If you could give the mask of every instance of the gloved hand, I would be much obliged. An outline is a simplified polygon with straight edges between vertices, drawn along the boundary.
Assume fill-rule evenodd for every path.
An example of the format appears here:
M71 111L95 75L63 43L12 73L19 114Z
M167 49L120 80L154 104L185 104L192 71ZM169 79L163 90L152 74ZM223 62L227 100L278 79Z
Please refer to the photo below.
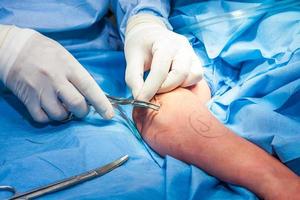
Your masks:
M174 89L179 86L185 87L193 85L199 82L202 78L202 64L195 53L193 49L186 38L167 29L164 23L157 17L145 14L139 14L130 18L127 25L125 37L125 55L127 63L126 74L125 79L127 84L131 89L134 97L140 100L148 101L157 93L163 93ZM144 83L143 77L144 71L150 70L147 78Z
M22 29L11 26L1 26L2 40L0 39L0 77L4 84L24 103L34 120L41 122L47 122L50 120L63 120L67 118L69 112L80 118L88 114L89 108L87 101L105 118L111 118L113 115L113 108L103 92L92 77L74 57L58 43L30 29Z

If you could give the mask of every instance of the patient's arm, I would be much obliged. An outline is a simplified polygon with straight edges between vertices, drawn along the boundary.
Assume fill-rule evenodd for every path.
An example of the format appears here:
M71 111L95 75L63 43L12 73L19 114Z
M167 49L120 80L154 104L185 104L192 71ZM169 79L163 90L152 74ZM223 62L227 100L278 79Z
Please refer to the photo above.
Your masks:
M167 154L184 161L193 164L224 181L243 186L249 189L264 199L297 199L300 189L300 182L299 177L274 158L255 145L236 135L222 124L212 115L204 104L210 97L209 89L203 80L199 85L191 90L180 88L168 93L156 96L152 101L161 105L159 112L142 109L135 109L133 116L138 128L142 134L145 141L156 151L163 156Z

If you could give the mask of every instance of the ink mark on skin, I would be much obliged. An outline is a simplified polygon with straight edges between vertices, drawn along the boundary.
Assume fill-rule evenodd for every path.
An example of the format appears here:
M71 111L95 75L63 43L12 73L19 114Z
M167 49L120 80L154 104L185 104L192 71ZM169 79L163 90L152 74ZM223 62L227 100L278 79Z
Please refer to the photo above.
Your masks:
M203 119L205 116L201 115L199 112L195 111L191 113L188 120L191 127L196 133L204 137L213 138L223 135L222 133L214 133L210 132L210 128L211 124L207 121L206 123Z

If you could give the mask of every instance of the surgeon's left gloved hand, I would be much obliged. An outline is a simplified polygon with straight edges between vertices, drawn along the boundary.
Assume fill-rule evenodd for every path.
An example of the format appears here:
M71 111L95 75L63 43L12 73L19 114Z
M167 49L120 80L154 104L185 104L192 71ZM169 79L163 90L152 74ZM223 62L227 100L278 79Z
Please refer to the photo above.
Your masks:
M134 97L140 100L148 101L157 93L163 93L174 89L179 86L184 87L193 85L199 82L202 78L202 64L187 39L183 36L169 30L160 18L149 14L139 14L132 17L128 20L125 37L125 45L124 50L127 64L125 77L127 85L131 88ZM143 78L144 71L151 69L145 82Z
M67 118L69 112L80 118L88 114L89 108L87 101L105 118L112 118L114 113L112 105L96 82L78 61L62 46L57 42L31 29L23 29L12 26L0 26L0 80L24 103L34 120L43 123L53 120L63 120Z

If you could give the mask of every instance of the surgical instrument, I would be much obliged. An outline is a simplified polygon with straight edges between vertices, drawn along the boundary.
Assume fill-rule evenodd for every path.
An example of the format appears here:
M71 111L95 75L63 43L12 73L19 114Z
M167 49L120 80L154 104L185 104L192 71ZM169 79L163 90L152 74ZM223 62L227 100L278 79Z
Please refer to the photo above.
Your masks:
M160 105L152 104L154 103L144 101L136 100L129 98L124 98L116 97L106 94L105 93L106 96L119 113L122 118L126 121L126 124L128 127L133 133L138 140L142 140L142 138L140 135L140 134L136 128L134 122L127 116L125 111L122 109L121 105L132 105L135 107L150 109L152 109L156 111L158 111L160 107ZM61 122L64 123L69 122L75 118L75 116L70 112L68 117L64 120ZM92 106L90 102L86 101L89 106Z
M78 175L73 176L69 178L55 182L51 184L37 188L27 192L21 193L17 193L16 189L14 187L10 186L0 186L0 190L10 192L14 195L9 198L9 200L23 199L33 199L41 196L44 195L62 190L76 185L101 176L117 168L123 164L128 160L129 157L130 156L126 155L110 163L103 166Z
M124 98L114 97L107 94L106 95L106 96L114 106L114 104L123 105L128 105L130 104L134 106L134 107L138 107L152 109L158 111L160 107L159 105L154 104L150 102L142 101L128 98Z
M105 94L106 96L115 108L116 107L121 113L120 109L121 109L120 105L132 105L135 107L150 109L157 111L159 110L160 106L161 105L157 105L150 102L142 101L129 98L125 98L110 96L112 95ZM69 121L73 119L74 119L74 117L73 113L69 113L69 115L66 119L62 121L64 123ZM90 107L91 106L93 105L91 103L87 101L87 103ZM123 117L124 119L124 116ZM127 119L126 120L127 122Z

